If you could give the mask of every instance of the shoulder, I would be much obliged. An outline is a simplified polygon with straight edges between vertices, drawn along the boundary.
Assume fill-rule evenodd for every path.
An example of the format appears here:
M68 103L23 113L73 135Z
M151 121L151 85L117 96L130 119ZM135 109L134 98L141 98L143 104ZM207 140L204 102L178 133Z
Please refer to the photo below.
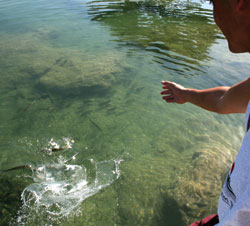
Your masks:
M236 93L238 97L242 98L246 101L248 102L250 98L250 77L248 77L248 78L238 83L231 87L231 90L234 91L235 95Z
M229 88L223 97L223 101L225 109L225 113L245 113L246 111L247 106L250 99L250 77L249 77L244 80L236 84Z
M241 82L244 84L249 88L250 88L250 77L249 77Z

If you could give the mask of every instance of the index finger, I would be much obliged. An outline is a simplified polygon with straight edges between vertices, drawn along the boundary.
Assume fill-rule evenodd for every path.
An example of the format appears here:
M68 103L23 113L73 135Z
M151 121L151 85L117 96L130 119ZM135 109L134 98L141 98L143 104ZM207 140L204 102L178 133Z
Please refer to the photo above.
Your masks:
M173 86L172 82L167 81L163 81L161 82L163 86L162 88L165 89L171 88Z

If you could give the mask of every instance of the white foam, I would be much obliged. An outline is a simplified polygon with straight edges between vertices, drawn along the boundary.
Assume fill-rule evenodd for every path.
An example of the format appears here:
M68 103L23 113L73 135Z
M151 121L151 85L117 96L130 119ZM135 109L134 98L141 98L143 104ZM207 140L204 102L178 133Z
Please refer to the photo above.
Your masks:
M112 183L119 178L120 174L119 164L121 163L121 160L109 160L100 162L96 162L92 159L88 160L91 165L94 166L92 170L88 169L83 165L72 164L72 159L74 163L78 155L75 155L66 160L63 156L58 156L56 161L52 163L35 166L33 170L33 179L34 183L25 188L21 196L23 202L23 206L19 213L17 220L19 225L25 225L27 220L31 221L39 216L46 216L46 219L50 219L51 222L56 221L61 217L65 217L77 211L77 209L82 202L87 198L97 193L99 190L104 188ZM52 139L51 138L49 145L55 146L59 144ZM72 145L72 140L70 140L69 146ZM91 175L87 175L92 171Z

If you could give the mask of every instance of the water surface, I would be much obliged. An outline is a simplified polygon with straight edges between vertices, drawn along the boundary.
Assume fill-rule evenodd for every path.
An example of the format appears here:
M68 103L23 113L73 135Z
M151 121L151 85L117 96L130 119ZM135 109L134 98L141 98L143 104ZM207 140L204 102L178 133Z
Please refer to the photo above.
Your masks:
M1 225L116 225L154 225L185 226L193 221L216 211L217 201L224 176L238 149L244 132L243 116L239 115L224 116L204 111L188 104L182 105L166 104L160 98L161 80L172 80L185 86L197 88L206 88L222 85L231 85L247 77L250 68L247 55L232 55L227 49L227 43L213 21L211 5L193 1L115 1L59 0L53 1L41 0L34 2L29 0L15 1L0 1L0 105L0 166L2 171L19 166L27 166L0 173L1 186L0 192L1 202Z

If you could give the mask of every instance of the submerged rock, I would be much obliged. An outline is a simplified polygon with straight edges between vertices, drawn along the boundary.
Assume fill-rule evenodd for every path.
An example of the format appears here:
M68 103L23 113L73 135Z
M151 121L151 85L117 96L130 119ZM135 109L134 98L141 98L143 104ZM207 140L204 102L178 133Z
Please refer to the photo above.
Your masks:
M54 90L62 90L68 92L74 92L81 91L81 89L95 87L102 88L106 88L110 86L115 81L117 77L117 73L121 72L122 68L120 64L120 56L112 52L108 52L101 55L90 56L86 57L80 56L74 56L70 57L66 56L63 56L55 60L55 63L51 67L49 71L40 78L40 84L44 87Z
M0 41L0 47L5 54L0 57L0 61L3 66L2 76L8 81L11 80L13 81L24 82L25 79L25 84L30 81L34 82L35 79L37 85L43 89L56 93L60 92L64 94L77 94L81 93L88 94L98 93L97 89L108 89L114 82L118 81L118 75L132 66L125 64L126 60L122 52L114 51L109 51L109 50L102 52L101 50L96 53L91 53L83 49L77 50L69 48L55 48L50 42L50 36L55 36L57 31L50 28L45 28L32 32L23 34L18 40L14 35L4 35ZM100 91L102 96L103 92Z
M170 191L172 195L177 202L181 212L184 217L186 222L189 224L196 220L206 216L212 214L216 213L218 200L224 180L226 174L229 169L231 164L233 160L233 154L229 148L228 150L225 146L216 144L215 145L211 144L211 146L203 146L193 153L190 159L190 163L181 177L176 181L176 185L174 191Z

